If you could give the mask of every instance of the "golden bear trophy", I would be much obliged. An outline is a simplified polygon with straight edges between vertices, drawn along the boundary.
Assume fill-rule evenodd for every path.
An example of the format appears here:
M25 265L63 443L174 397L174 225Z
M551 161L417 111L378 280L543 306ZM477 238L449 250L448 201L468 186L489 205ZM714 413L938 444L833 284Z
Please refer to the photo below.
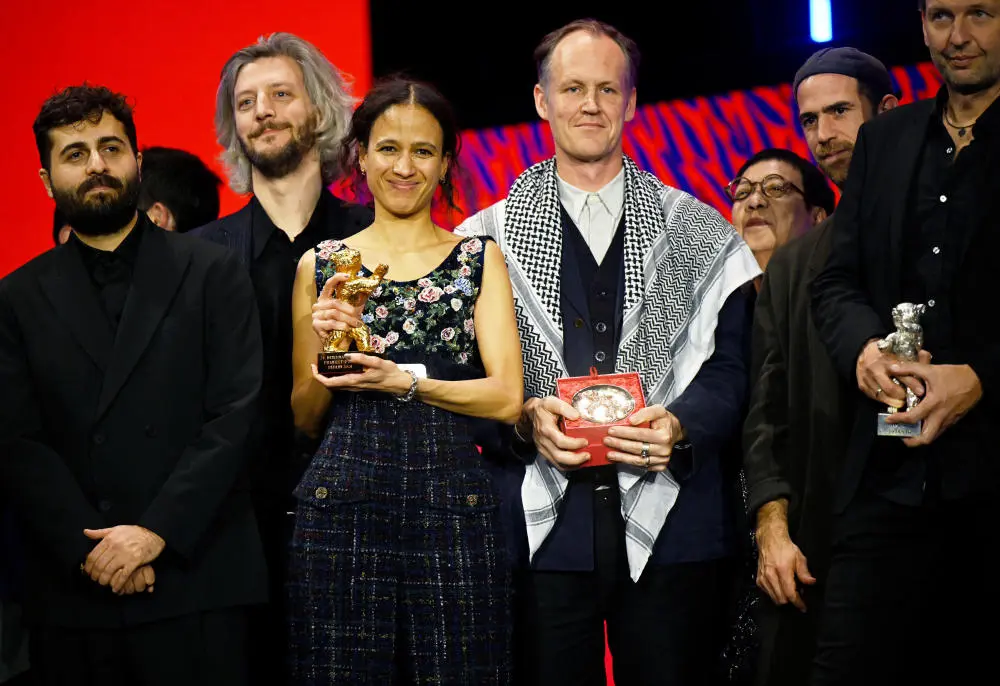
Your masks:
M333 330L323 342L323 349L318 356L317 366L320 374L329 377L365 371L363 365L349 362L346 358L352 343L357 346L357 352L375 356L383 355L372 348L370 340L371 332L363 322L360 326L346 330ZM355 307L360 307L364 305L374 290L378 287L388 270L388 265L379 264L370 276L358 276L362 266L361 253L357 250L345 247L332 255L329 260L334 266L337 273L346 274L350 277L336 288L335 298ZM347 347L342 347L345 339L349 342Z

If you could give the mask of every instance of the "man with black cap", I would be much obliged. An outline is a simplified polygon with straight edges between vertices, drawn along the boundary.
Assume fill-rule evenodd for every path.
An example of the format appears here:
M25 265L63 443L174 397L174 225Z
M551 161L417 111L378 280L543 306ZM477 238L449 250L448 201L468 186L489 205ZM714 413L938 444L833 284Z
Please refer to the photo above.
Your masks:
M984 683L995 670L996 631L989 629L1000 612L1000 584L996 583L994 556L1000 541L997 508L1000 497L1000 459L996 458L1000 346L993 301L1000 244L1000 176L996 172L1000 142L1000 0L926 0L920 4L924 41L945 84L935 98L902 107L862 125L832 235L829 261L811 284L813 316L838 376L853 387L849 399L854 419L834 500L831 561L811 680L813 686L835 684ZM921 362L901 362L877 344L895 329L891 312L904 302L923 304ZM879 435L877 414L903 406L906 395L899 381L921 397L915 408L890 415L891 425L921 423L918 434L907 438Z
M819 167L839 188L845 182L859 128L865 121L898 105L890 74L882 62L872 56L850 47L823 48L811 56L794 76L793 89L803 133Z
M752 376L755 380L744 436L745 464L751 512L756 512L756 537L759 551L757 583L772 601L761 604L759 617L761 650L758 662L758 684L805 684L814 653L822 593L829 563L830 530L833 491L844 453L849 414L844 405L849 388L838 379L810 315L809 284L829 256L832 221L828 219L775 252L770 261L757 300L754 323ZM880 61L853 48L824 48L809 58L796 74L793 87L804 135L819 166L838 187L844 183L860 124L897 105L889 73Z

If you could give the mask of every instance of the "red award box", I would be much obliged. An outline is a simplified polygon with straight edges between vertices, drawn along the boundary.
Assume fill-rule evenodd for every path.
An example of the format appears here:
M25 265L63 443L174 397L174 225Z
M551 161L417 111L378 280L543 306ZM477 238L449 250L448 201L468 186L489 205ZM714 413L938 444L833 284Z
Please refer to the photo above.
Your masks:
M627 418L645 407L645 399L639 375L635 373L600 375L593 367L589 376L557 379L557 388L560 399L575 407L581 414L580 420L561 419L562 432L573 438L587 438L588 445L578 452L588 452L592 458L582 466L587 467L608 465L607 453L611 450L602 442L611 426L631 426ZM639 425L648 428L649 422Z

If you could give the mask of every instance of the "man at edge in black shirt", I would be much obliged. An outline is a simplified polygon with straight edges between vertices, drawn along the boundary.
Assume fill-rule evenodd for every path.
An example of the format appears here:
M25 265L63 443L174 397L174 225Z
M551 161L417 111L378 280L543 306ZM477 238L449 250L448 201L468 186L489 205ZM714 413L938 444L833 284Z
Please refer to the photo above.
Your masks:
M1000 538L995 507L1000 491L1000 466L995 447L1000 340L991 303L995 288L1000 180L994 168L1000 148L1000 0L926 0L920 3L924 40L945 83L937 98L895 109L862 125L834 225L830 259L812 285L813 316L839 375L855 384L854 422L834 507L832 556L811 685L980 682L993 656L993 633L980 628L1000 613L1000 586L992 578L992 556ZM924 303L922 360L905 364L878 350L877 342L893 330L891 309L901 302ZM920 435L904 439L876 436L876 415L889 404L902 408L904 395L897 378L923 396L916 408L892 416L892 423L923 422Z

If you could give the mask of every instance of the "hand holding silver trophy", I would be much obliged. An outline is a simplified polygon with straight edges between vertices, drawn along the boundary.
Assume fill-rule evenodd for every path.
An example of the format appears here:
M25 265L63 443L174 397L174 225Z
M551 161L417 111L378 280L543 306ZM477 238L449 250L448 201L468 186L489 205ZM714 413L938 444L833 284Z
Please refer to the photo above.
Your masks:
M892 317L896 330L883 339L878 341L877 346L880 351L893 354L902 362L916 362L923 345L923 332L919 319L926 309L924 304L901 303L892 309ZM878 436L911 437L919 435L922 429L922 422L905 424L901 423L887 423L885 419L900 410L889 405L886 412L878 414L877 431ZM913 391L906 387L906 411L911 410L919 403L919 399ZM895 383L900 384L897 379L892 379Z

